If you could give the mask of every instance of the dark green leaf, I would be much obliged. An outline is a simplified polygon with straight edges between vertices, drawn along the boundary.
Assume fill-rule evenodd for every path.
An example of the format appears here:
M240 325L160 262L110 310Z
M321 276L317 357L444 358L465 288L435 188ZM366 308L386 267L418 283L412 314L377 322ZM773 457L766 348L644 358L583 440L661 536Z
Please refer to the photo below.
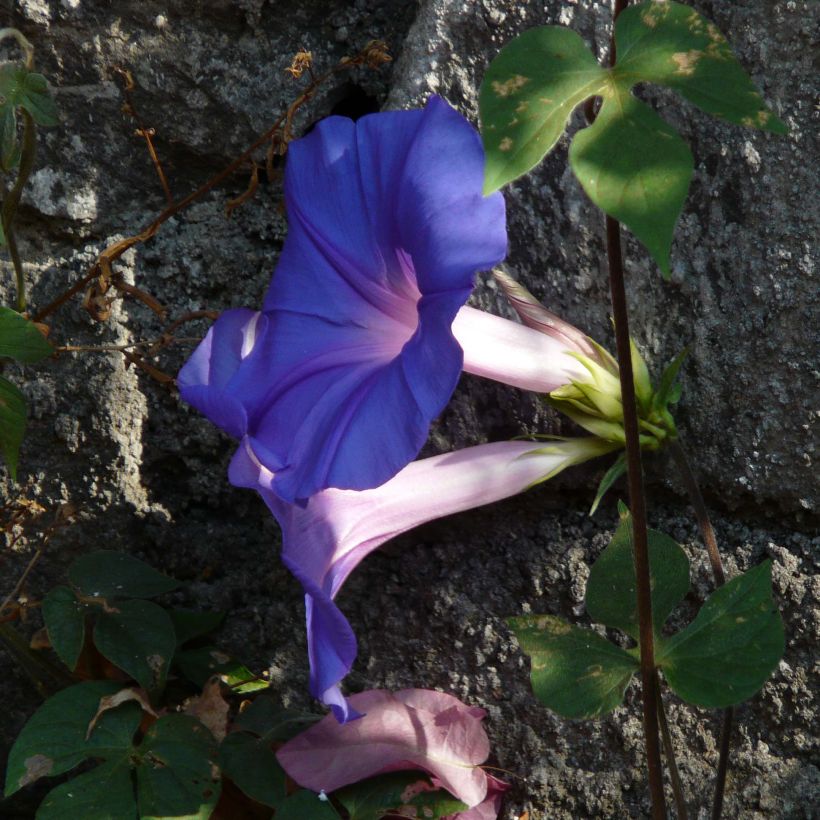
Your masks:
M600 483L589 514L590 516L594 515L599 505L606 493L612 486L624 473L626 469L626 455L622 452L604 475Z
M592 566L587 584L586 597L587 612L592 620L621 630L638 641L639 634L635 574L631 535L631 517L627 514L620 524L610 543ZM669 614L688 592L690 582L688 558L680 546L665 534L649 529L648 534L648 546L652 595L653 624L655 632L659 633Z
M253 800L276 809L286 797L285 773L279 764L271 747L271 741L257 738L246 732L235 732L230 734L223 740L219 750L219 762L223 775L231 779L237 787Z
M628 7L619 17L615 29L615 36L618 60L612 75L618 83L631 85L641 82L653 82L671 87L708 113L735 123L786 134L786 126L769 111L747 73L737 60L725 38L715 25L688 6L673 2L646 2Z
M58 124L57 110L56 105L49 93L47 81L42 75L29 71L23 67L11 64L0 67L0 96L5 97L7 104L21 107L27 111L38 125L51 126Z
M551 150L559 138L573 109L584 100L602 92L607 76L576 32L560 26L546 26L526 31L502 49L487 71L480 90L480 110L482 134L486 155L485 194L494 191L531 169Z
M656 657L671 688L685 701L707 708L723 708L747 700L760 689L776 667L784 652L785 640L782 619L773 602L771 584L771 561L766 561L715 591L706 601L693 622L686 628L658 647Z
M18 388L6 379L0 375L0 449L12 479L16 481L19 449L23 439L26 425L26 409L25 398Z
M86 595L108 598L126 597L149 598L171 591L179 586L177 582L140 560L126 553L106 550L100 550L83 555L73 562L68 572L71 583Z
M150 727L139 749L140 759L136 772L139 812L140 818L173 818L177 820L205 820L211 815L220 795L221 783L217 775L217 746L209 730L197 720L187 715L171 714L161 718Z
M178 644L180 646L191 640L208 634L216 630L221 624L225 616L225 612L211 612L180 609L169 609L168 612L173 622Z
M650 107L636 99L631 93L618 90L605 100L594 123L576 134L570 148L569 157L571 167L590 199L606 213L625 224L647 248L665 275L670 274L669 255L674 229L687 193L693 170L693 160L690 150L674 129L663 121Z
M17 312L5 307L0 307L0 356L9 357L24 363L35 363L53 354L53 348L34 323L30 321Z
M95 646L108 660L131 676L144 688L155 695L164 687L170 662L176 647L176 637L170 616L163 608L149 601L133 600L118 602L114 611L103 611L98 615L93 635Z
M323 718L319 715L281 708L271 697L259 696L245 709L236 717L236 726L245 731L251 732L270 741L288 741Z
M73 818L85 820L139 820L132 782L131 767L127 757L103 763L90 771L79 775L50 791L36 812L36 820L69 820Z
M132 702L103 713L86 741L89 725L97 713L100 698L114 694L122 688L122 684L110 681L94 681L81 683L61 691L46 701L26 724L11 749L7 766L5 793L7 797L26 785L44 776L56 776L72 769L88 757L119 757L124 749L129 748L141 718L140 706Z
M533 691L538 699L553 711L567 718L587 718L602 715L621 704L625 690L633 674L638 668L638 663L631 655L590 630L578 628L552 616L533 615L511 618L509 623L522 648L531 658Z
M340 820L339 815L326 800L322 800L316 793L303 789L288 797L276 811L275 820L327 820Z
M66 586L58 586L51 590L45 597L42 604L43 617L53 649L71 671L75 668L84 643L86 606L79 602L74 592Z
M238 693L248 693L268 688L268 683L254 675L248 668L223 651L213 646L208 646L179 652L176 656L175 661L183 675L200 688L213 675L219 675L228 686Z
M412 806L417 810L412 816L433 820L466 811L468 807L445 790L434 788L426 774L416 771L401 771L377 776L345 787L333 793L334 798L338 799L350 815L349 820L380 820L386 814L399 809Z

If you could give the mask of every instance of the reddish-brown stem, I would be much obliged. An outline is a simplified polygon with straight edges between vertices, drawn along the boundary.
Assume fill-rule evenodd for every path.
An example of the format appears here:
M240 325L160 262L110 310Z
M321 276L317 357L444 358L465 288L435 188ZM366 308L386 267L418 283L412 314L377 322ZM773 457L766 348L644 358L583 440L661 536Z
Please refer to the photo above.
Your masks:
M633 549L635 566L643 704L643 716L649 783L652 802L652 815L655 820L666 820L666 811L659 739L657 673L655 668L647 526L641 455L630 345L630 340L619 222L607 215L606 227L611 299L614 319L626 442L628 488L633 525Z

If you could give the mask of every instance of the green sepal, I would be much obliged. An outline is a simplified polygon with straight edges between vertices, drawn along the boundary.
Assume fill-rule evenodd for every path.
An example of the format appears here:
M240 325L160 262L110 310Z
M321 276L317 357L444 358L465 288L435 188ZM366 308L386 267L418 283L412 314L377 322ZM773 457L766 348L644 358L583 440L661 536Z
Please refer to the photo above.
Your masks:
M689 351L688 347L680 351L666 367L663 372L657 390L654 395L652 409L657 412L666 411L669 405L676 404L680 397L681 387L676 381L681 367Z
M586 592L586 605L589 616L595 622L619 629L637 641L639 637L635 567L633 553L631 515L626 511L610 543L591 567ZM687 594L690 584L688 559L684 551L673 539L661 532L648 529L648 547L652 596L652 620L655 634L659 635L662 627L671 612Z
M785 637L782 619L773 602L771 577L772 561L766 562L731 580L711 594L690 625L669 639L658 643L656 658L670 687L685 701L706 708L724 708L749 699L760 689L777 666L785 649Z
M27 412L25 399L19 388L0 375L0 448L12 480L17 481L17 473L19 450L25 433Z
M651 405L653 394L653 387L649 372L645 361L632 338L630 336L630 355L633 373L633 379L636 398L640 415L648 415L651 409Z
M626 688L639 665L634 657L591 630L573 626L555 617L544 615L530 615L507 619L509 624L523 650L531 657L531 680L535 696L552 711L569 718L590 718L602 715L621 705Z
M626 471L626 455L623 451L613 463L603 476L597 490L589 515L593 516L604 496L613 485Z

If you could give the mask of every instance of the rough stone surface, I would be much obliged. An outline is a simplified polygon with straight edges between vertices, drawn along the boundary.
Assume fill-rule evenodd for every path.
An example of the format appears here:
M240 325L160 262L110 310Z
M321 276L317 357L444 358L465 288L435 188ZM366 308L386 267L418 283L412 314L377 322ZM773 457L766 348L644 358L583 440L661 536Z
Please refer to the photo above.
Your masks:
M783 139L717 123L666 93L648 94L692 146L697 168L675 242L673 282L665 284L638 244L627 241L633 333L656 371L683 346L690 345L679 422L695 456L707 500L725 516L716 522L731 572L742 571L766 556L774 558L776 590L790 633L787 656L761 696L742 708L726 817L799 818L817 816L816 644L820 622L817 559L818 484L816 479L818 298L812 244L818 223L813 173L818 159L811 59L819 7L810 1L692 4L720 26L791 133ZM32 305L39 308L83 275L103 247L145 225L165 204L135 123L123 114L117 64L134 72L139 113L155 131L175 196L182 196L216 172L268 127L301 87L284 72L296 49L312 50L321 69L377 37L388 40L396 62L377 73L358 70L331 83L299 114L297 134L321 116L419 104L432 90L474 118L478 84L493 53L516 33L538 23L570 24L599 52L608 42L608 4L587 1L528 4L495 0L355 0L175 0L165 3L148 0L0 0L0 25L18 25L37 47L38 64L53 83L63 122L41 135L37 169L26 192L19 231ZM502 619L529 609L583 621L582 597L587 568L605 544L614 509L585 518L596 471L586 468L513 502L410 533L367 560L339 598L360 639L360 656L350 687L437 686L487 708L495 763L516 775L504 818L642 817L647 811L636 693L612 716L592 724L561 721L539 707L529 691L527 664ZM224 477L231 444L210 425L114 353L83 353L24 369L5 367L29 396L31 423L20 461L23 485L47 507L69 498L80 510L78 523L61 533L28 582L35 599L61 578L71 557L94 547L126 549L188 582L180 602L230 612L221 641L257 668L270 667L274 689L290 704L308 706L300 590L275 559L277 529L254 494L230 488ZM189 310L258 304L286 233L278 181L263 182L255 198L226 220L224 202L246 188L243 172L165 225L155 239L127 254L116 268L179 315ZM601 221L566 168L566 138L538 171L506 190L511 240L508 268L555 310L611 345ZM429 452L539 430L571 432L533 398L467 377L433 432ZM155 338L162 325L146 307L131 299L116 303L108 323L94 323L75 300L53 317L53 337L63 343L108 346ZM670 710L685 786L702 803L716 758L713 717L671 700ZM708 572L677 488L657 464L650 471L654 525L681 539L693 558L695 583L684 619L708 591ZM8 745L38 701L3 653L1 748ZM26 565L33 543L2 551L3 598ZM481 286L475 303L499 311L505 310L492 286ZM0 816L31 816L30 802L0 803ZM166 353L159 364L174 373L190 345ZM12 269L2 261L0 289L8 303Z

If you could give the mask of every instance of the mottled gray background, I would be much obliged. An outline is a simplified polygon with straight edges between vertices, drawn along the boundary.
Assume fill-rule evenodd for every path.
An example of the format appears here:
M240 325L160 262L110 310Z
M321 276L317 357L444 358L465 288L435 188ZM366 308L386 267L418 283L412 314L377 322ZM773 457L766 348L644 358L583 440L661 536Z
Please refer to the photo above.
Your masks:
M815 268L817 139L814 76L818 6L815 2L752 0L743 4L693 3L720 26L791 134L784 139L719 123L668 93L646 92L692 145L697 169L673 247L673 281L665 284L638 244L626 242L633 332L655 372L683 346L690 345L678 422L693 453L731 573L773 557L776 592L788 623L788 653L762 695L741 709L726 817L803 818L818 816L816 711L818 611L817 544L818 295ZM608 44L608 4L585 0L518 3L501 0L355 0L168 0L0 0L0 25L18 25L36 46L38 64L53 84L62 124L41 134L37 169L24 197L19 232L33 306L40 307L84 273L102 247L146 224L165 202L145 150L126 115L113 66L127 66L140 86L134 96L143 119L157 129L157 145L178 198L211 176L265 130L300 88L284 71L298 47L312 51L321 69L377 37L387 40L395 61L378 72L356 71L327 86L296 120L298 133L331 111L351 115L418 104L435 91L475 120L477 89L489 59L518 31L543 23L570 24L598 51ZM615 517L611 502L592 521L585 515L598 471L581 469L509 503L431 525L398 539L359 568L339 598L361 641L351 688L436 686L487 708L494 763L515 773L504 818L642 817L648 810L635 690L626 707L597 722L573 724L543 710L529 693L528 666L502 619L529 609L584 621L582 598L588 567L604 546ZM70 498L81 510L79 523L62 533L29 582L34 598L57 582L72 557L90 548L125 548L189 583L176 600L230 612L221 641L256 669L270 668L274 689L291 705L308 706L300 589L276 559L277 528L253 493L231 489L224 476L231 443L157 384L128 368L117 354L82 354L7 373L23 381L33 417L21 457L21 482L47 507ZM163 227L155 239L127 254L117 268L173 311L259 304L286 231L278 181L263 182L255 198L226 220L224 202L244 189L247 177L239 175ZM567 169L565 139L536 173L506 189L511 242L508 268L552 308L612 346L601 220ZM434 428L430 451L539 430L571 432L531 397L465 376L449 410ZM53 317L53 337L67 344L115 344L156 337L160 325L148 309L131 300L117 303L108 323L94 324L76 300ZM687 618L709 590L708 573L680 487L661 462L649 464L651 522L682 541L693 558L694 589L679 619ZM684 783L702 806L716 760L714 716L669 701ZM1 744L5 748L39 701L3 653ZM9 591L29 556L25 540L15 553L2 552L2 595ZM0 816L31 816L25 797L0 806ZM482 285L476 303L503 311L495 290ZM3 259L0 283L6 303L14 277ZM186 353L179 348L160 362L173 373Z

